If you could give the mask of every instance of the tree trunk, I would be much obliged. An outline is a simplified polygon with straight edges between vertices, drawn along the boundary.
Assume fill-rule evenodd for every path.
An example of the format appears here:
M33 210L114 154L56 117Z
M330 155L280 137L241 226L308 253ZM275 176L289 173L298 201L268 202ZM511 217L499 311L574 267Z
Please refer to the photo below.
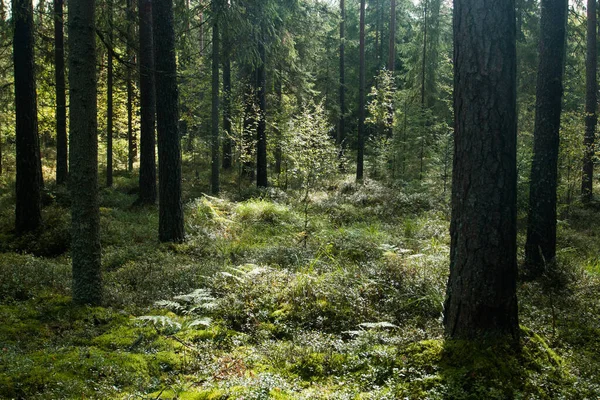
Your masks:
M107 4L108 8L109 22L109 31L108 35L109 39L109 44L107 65L107 148L106 185L108 187L112 187L113 183L113 104L113 81L114 77L113 66L113 4L112 0L108 0Z
M72 247L71 251L73 271L73 299L74 303L98 305L102 300L100 227L98 193L98 157L96 71L95 0L78 0L69 2L69 16L68 33L69 55L70 117L70 160L71 172L69 180L72 205Z
M181 147L178 128L178 92L176 70L175 37L173 21L173 9L172 0L165 0L152 3L155 68L156 73L157 119L159 170L159 239L163 242L180 242L184 240L184 225L181 180Z
M33 10L31 0L12 0L12 7L14 34L13 47L16 124L16 211L15 227L16 232L20 234L37 229L42 224L41 211L41 189L43 185L42 181L41 164L39 144L34 61Z
M538 278L544 271L545 265L553 262L556 254L556 210L560 123L561 111L563 69L565 54L565 38L568 4L567 0L541 0L541 32L539 47L540 56L537 80L536 109L534 137L534 152L531 172L527 240L525 250L526 256L527 274L531 278Z
M68 176L68 161L66 121L66 98L64 48L64 23L63 6L64 0L54 0L54 5L55 61L56 121L56 136L57 140L56 159L56 184L61 185L66 183Z
M360 0L360 22L359 61L359 106L358 137L357 169L356 176L356 181L362 181L364 177L364 154L365 140L364 136L365 112L365 0Z
M509 337L518 347L519 330L516 291L517 268L516 251L516 57L514 0L496 0L483 3L479 0L456 0L454 11L454 81L455 149L452 203L450 272L445 303L444 322L446 335L453 338Z
M257 187L268 187L267 164L267 149L266 126L266 57L264 44L261 39L258 44L258 48L260 59L260 64L257 68L256 77L257 102L259 107L259 112L257 130Z
M427 51L428 17L428 0L424 0L423 21L423 44L422 48L421 83L421 105L424 110L426 103L425 95L426 91L426 73L427 55Z
M141 116L140 151L139 194L139 204L155 204L157 195L156 180L155 127L156 102L154 78L154 64L152 28L152 0L138 0L139 26L139 53L140 95L140 112Z
M223 169L228 170L232 168L233 148L232 138L231 107L231 62L229 53L226 53L223 63L223 129L225 137L223 143Z
M339 52L340 50L339 71L339 86L340 108L339 125L337 135L337 144L340 149L340 157L343 153L343 147L345 143L345 115L346 111L345 96L346 92L345 83L345 20L346 16L345 5L345 0L340 0L340 45Z
M593 159L595 151L595 137L597 120L597 29L596 0L587 0L587 7L588 14L587 27L587 45L586 68L586 107L584 149L582 185L582 199L585 203L591 201L593 196L593 169L594 171Z
M212 37L212 95L211 128L212 132L211 137L211 191L213 195L218 195L220 190L219 184L220 176L219 178L220 166L219 153L220 149L219 126L219 53L220 49L219 42L219 23L218 21L219 5L217 1L213 0L212 5L213 18Z
M131 43L133 35L133 15L134 11L133 0L127 0L127 8L126 12L127 16L127 36L126 51L128 62L126 74L127 98L128 136L128 171L132 173L134 163L137 157L137 143L136 136L133 130L133 111L134 91L132 75L132 68L131 64L135 64L135 57L133 53Z

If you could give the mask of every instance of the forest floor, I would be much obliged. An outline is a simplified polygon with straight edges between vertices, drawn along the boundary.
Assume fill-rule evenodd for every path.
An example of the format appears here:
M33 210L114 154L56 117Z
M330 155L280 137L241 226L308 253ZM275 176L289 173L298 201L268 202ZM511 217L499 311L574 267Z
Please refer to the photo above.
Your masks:
M192 179L184 181L187 241L182 244L159 244L157 208L134 208L136 177L117 175L114 188L101 190L101 231L105 307L77 307L70 302L69 199L64 189L51 187L46 195L45 230L19 239L12 234L14 200L10 183L0 185L0 398L33 399L268 399L595 399L600 397L600 210L574 206L559 224L559 263L539 282L518 284L523 351L518 355L497 342L477 346L444 340L441 319L449 256L449 206L439 187L387 187L373 180L357 186L350 178L332 182L326 190L312 192L307 209L298 193L277 190L237 192L233 177L221 199L201 194L208 190ZM518 243L523 248L523 232Z

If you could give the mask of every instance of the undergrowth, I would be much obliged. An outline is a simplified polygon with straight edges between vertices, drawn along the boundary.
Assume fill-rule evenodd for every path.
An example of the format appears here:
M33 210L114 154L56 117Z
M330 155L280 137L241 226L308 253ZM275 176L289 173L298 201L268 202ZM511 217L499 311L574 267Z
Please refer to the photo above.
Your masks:
M16 237L12 231L11 195L5 189L0 196L0 398L55 399L81 398L234 399L591 399L600 396L600 328L597 294L600 290L598 247L593 226L584 222L600 218L593 209L573 209L570 217L559 223L560 252L557 265L540 282L519 283L522 352L516 354L504 343L475 344L443 340L441 321L449 258L448 209L445 199L404 187L390 188L370 180L361 186L349 181L334 181L310 194L308 209L293 190L234 190L219 199L201 194L206 189L196 181L185 181L186 242L179 244L158 243L156 207L135 207L135 177L119 176L115 187L101 192L102 260L105 306L93 308L74 306L70 300L70 281L68 192L50 187L44 214L45 228L26 237Z

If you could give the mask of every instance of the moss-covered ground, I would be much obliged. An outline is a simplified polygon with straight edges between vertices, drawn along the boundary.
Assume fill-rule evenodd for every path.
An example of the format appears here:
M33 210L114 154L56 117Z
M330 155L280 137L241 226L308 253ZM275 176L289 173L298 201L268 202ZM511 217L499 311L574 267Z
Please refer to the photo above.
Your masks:
M440 317L448 271L449 244L447 199L434 187L388 187L371 180L362 185L342 180L330 183L326 190L312 192L306 225L303 205L292 190L239 191L232 176L227 191L219 199L201 194L208 189L194 180L185 181L187 242L180 244L159 244L156 207L134 208L136 176L118 175L113 188L101 191L101 216L105 305L95 308L74 306L70 301L69 199L65 189L50 187L45 196L44 230L24 237L12 235L14 201L9 181L0 186L0 398L15 399L536 399L595 399L600 397L600 243L597 239L600 211L574 205L559 223L559 263L539 282L519 284L522 352L516 354L506 344L444 341Z

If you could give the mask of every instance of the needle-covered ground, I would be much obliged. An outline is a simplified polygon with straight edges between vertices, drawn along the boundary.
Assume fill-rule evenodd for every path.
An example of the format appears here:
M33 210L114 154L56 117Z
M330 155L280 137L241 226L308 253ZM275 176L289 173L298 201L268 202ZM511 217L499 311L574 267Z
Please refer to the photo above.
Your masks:
M69 198L64 189L51 188L45 196L44 231L18 238L11 233L14 206L9 182L0 187L0 398L31 399L406 399L594 399L600 397L600 243L597 237L600 215L596 209L573 206L559 225L559 263L538 283L519 283L522 351L517 355L502 343L471 344L444 340L441 320L449 252L449 213L446 199L436 187L387 187L371 180L360 186L348 181L332 182L326 190L312 192L307 208L302 195L276 190L225 193L220 199L202 195L203 188L194 181L185 182L187 242L180 244L160 244L157 239L157 209L131 207L135 200L135 177L119 176L114 189L101 190L102 263L105 292L105 307L79 307L70 301Z

